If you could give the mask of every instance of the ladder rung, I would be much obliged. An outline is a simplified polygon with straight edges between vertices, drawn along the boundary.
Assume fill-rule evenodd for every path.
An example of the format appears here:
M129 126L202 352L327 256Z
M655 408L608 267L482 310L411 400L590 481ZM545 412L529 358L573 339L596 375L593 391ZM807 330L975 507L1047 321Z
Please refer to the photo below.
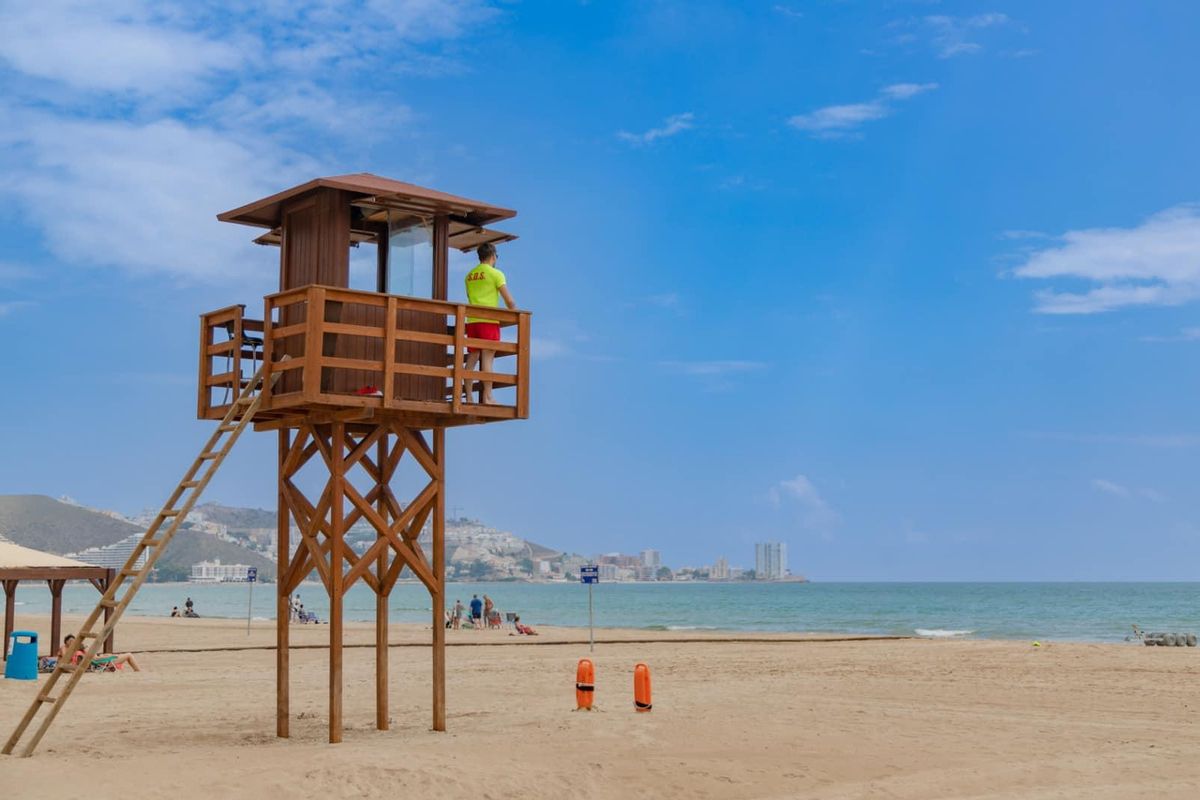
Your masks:
M77 637L81 639L90 638L97 638L97 634L93 632L81 632Z
M181 513L181 509L168 509L160 512L160 516L167 517L172 517L177 516Z
M38 701L42 703L56 703L58 700L58 698L53 696L39 696Z
M237 430L238 426L237 424L231 424L227 425L223 425L219 426L217 430L220 432L228 432L232 431Z
M99 603L100 607L111 608L115 608L120 602L116 600L108 600L102 599Z
M166 539L159 537L161 538L157 538L144 540L140 543L147 547L156 547L163 543Z
M180 487L186 489L199 487L200 481L185 481L180 484Z
M257 398L254 396L247 396L243 397L239 397L235 402L235 405L248 405L252 403Z
M121 570L118 574L122 577L131 577L135 576L139 574L141 570L135 569L131 570Z
M204 460L215 459L221 455L220 451L205 451L200 454L199 459Z

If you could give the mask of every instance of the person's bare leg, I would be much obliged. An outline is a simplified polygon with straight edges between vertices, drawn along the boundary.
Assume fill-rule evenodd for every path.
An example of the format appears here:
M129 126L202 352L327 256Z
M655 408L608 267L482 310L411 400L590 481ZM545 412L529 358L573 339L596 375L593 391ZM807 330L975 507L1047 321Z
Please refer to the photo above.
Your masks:
M481 369L484 372L492 372L495 351L489 350L482 350ZM485 404L493 404L494 400L492 393L492 381L483 381L482 386L480 403Z
M464 369L468 371L475 370L480 361L480 352L476 351L468 353L465 360ZM467 377L464 381L463 393L465 402L473 402L472 399L474 381Z

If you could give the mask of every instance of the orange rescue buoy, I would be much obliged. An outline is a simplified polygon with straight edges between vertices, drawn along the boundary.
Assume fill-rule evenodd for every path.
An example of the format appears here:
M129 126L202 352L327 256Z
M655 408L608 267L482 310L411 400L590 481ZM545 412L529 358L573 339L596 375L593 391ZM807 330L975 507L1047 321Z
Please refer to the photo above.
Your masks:
M576 692L577 710L592 710L594 690L594 666L591 660L584 658L578 661L576 677Z
M637 712L649 712L652 708L651 681L649 667L643 663L637 663L634 670L634 688L635 708Z

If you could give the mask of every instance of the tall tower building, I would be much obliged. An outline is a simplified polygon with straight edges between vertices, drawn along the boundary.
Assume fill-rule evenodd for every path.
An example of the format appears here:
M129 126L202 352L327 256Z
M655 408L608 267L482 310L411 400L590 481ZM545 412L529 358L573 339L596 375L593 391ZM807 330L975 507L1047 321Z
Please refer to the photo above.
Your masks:
M661 566L661 556L660 551L652 549L641 550L640 555L642 566L656 569Z
M756 558L756 578L760 580L778 580L783 578L787 571L787 548L786 543L778 542L763 542L755 544Z

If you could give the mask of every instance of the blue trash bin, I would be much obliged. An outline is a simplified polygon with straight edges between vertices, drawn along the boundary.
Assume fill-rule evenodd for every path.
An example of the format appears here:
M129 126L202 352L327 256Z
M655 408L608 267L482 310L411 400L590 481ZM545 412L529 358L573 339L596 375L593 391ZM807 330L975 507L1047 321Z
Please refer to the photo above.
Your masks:
M33 631L13 631L11 635L11 648L5 666L4 678L8 679L37 680L38 640L38 634Z

